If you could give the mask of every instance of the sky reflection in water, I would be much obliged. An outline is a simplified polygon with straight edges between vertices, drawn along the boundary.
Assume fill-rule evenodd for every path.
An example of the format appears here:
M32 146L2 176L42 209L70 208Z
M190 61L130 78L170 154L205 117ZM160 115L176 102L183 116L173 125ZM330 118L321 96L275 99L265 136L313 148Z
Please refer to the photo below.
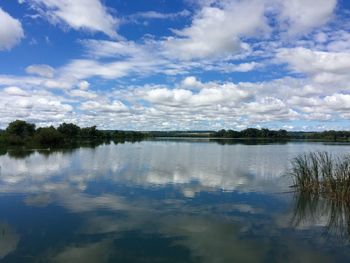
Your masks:
M283 193L289 190L290 180L284 175L291 158L302 152L321 150L339 154L348 152L350 146L315 143L300 143L249 145L240 144L226 145L211 142L171 141L148 141L132 144L104 145L93 148L79 148L71 151L41 152L12 156L8 152L0 157L0 210L0 261L5 262L138 262L348 262L350 256L346 231L348 210L327 203L321 199Z

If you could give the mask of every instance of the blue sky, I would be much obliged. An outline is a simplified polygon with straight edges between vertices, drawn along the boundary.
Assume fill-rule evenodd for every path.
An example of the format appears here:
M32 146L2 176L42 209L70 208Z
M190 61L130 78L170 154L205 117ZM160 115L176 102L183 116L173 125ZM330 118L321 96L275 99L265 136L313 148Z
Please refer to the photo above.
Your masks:
M165 130L180 129L216 130L223 128L240 130L249 127L265 127L274 129L305 130L349 129L348 120L350 116L350 86L350 1L324 0L223 0L125 1L75 0L1 0L0 5L0 127L4 128L13 119L22 119L35 123L39 126L56 125L62 122L73 122L83 126L95 125L103 129Z

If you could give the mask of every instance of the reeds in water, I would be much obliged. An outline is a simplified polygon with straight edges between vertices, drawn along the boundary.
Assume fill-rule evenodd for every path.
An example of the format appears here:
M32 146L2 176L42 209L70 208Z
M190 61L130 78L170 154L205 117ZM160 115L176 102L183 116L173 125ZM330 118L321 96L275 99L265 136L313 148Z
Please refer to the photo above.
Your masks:
M293 177L294 185L299 191L310 192L316 194L320 194L325 197L335 199L341 201L345 201L350 202L350 155L338 156L334 156L326 152L310 152L298 156L293 159L290 174Z

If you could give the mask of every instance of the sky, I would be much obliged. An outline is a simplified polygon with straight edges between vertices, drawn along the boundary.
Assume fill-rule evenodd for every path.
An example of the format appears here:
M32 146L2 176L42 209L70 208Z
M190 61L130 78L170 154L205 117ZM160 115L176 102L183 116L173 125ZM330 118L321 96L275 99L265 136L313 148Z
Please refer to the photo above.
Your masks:
M83 127L95 125L101 129L146 130L218 130L222 128L240 130L249 127L305 131L336 130L349 130L350 102L350 0L340 0L140 0L136 1L104 0L0 0L0 128L4 128L14 119L22 119L40 126L58 125L63 122L73 122Z

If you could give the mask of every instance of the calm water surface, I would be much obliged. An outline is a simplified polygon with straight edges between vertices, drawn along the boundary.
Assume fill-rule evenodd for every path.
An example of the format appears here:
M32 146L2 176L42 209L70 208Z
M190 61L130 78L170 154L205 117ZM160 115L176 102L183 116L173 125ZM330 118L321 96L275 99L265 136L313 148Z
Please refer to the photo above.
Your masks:
M0 262L218 262L350 262L349 235L350 231L349 208L315 197L290 194L290 180L285 174L291 159L300 153L311 151L327 151L337 154L350 153L350 145L315 143L298 143L247 145L241 143L229 144L205 141L162 140L133 143L101 145L96 147L51 152L47 150L30 152L4 151L0 157Z

